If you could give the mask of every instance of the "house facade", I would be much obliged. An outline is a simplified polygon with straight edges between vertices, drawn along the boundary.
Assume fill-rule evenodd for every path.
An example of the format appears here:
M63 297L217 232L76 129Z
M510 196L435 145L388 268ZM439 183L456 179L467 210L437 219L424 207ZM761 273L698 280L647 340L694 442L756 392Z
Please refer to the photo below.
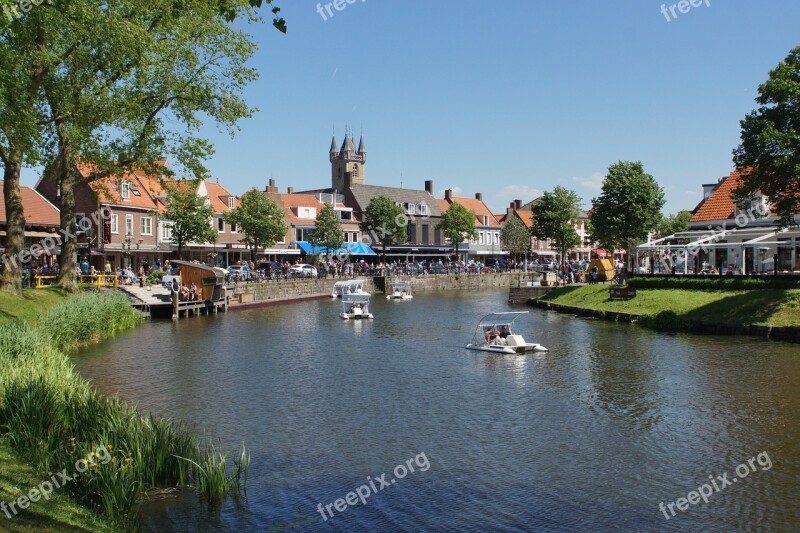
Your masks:
M443 211L455 202L475 214L475 228L478 233L478 238L471 238L459 246L459 254L465 254L468 260L483 261L488 258L495 258L508 254L502 248L500 240L501 224L484 203L482 199L482 193L476 193L474 198L454 197L451 189L446 189L444 199L439 202Z

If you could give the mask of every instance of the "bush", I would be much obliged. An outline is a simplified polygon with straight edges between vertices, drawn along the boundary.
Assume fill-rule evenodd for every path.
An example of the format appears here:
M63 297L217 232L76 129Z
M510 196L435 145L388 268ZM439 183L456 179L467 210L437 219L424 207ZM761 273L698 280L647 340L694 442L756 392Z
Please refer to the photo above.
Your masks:
M637 289L674 289L720 291L774 289L800 289L800 277L745 277L723 276L651 276L631 275L628 279L628 286Z
M166 272L162 270L155 270L148 275L146 279L146 283L152 285L160 285L164 276L166 275Z

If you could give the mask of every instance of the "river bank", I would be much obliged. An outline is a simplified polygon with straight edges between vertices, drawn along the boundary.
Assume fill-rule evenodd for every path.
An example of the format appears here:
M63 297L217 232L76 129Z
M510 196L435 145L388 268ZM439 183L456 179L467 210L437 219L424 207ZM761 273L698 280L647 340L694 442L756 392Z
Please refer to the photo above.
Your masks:
M608 285L564 287L558 288L540 297L529 300L528 305L559 312L609 320L633 322L656 330L756 336L781 341L800 342L800 289L776 289L725 291L713 291L670 289L638 289L635 297L629 300L610 300Z
M121 294L86 293L72 296L38 291L19 298L2 294L0 305L6 319L0 326L0 462L3 471L20 473L0 478L0 501L9 505L0 509L0 530L26 530L25 523L36 523L36 529L66 530L101 530L107 525L117 531L137 529L139 505L151 494L163 488L193 486L209 501L241 491L249 460L244 450L230 473L224 452L195 436L195 432L180 423L139 413L137 409L115 398L106 398L76 372L67 352L110 338L120 331L137 327L143 320ZM64 472L61 485L51 472ZM24 484L31 478L40 482ZM61 498L49 498L57 493Z

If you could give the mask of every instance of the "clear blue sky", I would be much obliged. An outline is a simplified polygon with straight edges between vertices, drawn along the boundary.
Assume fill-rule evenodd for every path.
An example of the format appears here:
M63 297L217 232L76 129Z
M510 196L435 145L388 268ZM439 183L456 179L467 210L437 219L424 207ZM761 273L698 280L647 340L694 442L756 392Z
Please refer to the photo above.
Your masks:
M209 165L214 175L236 195L275 177L281 190L329 186L330 170L327 154L333 129L340 144L347 124L358 134L363 129L368 147L367 184L400 186L422 189L424 180L432 179L439 198L446 187L468 197L480 190L491 209L499 213L514 197L527 201L558 184L577 190L588 206L610 164L619 160L640 160L666 191L668 213L696 206L702 185L732 171L731 153L739 141L739 120L754 107L758 86L800 40L800 1L709 0L668 22L658 0L511 0L476 2L449 0L357 0L324 21L314 0L277 0L289 27L285 36L266 24L249 28L261 48L253 62L261 76L245 96L260 112L242 125L234 140L212 127L206 130L217 146ZM34 172L26 172L26 183L34 182Z

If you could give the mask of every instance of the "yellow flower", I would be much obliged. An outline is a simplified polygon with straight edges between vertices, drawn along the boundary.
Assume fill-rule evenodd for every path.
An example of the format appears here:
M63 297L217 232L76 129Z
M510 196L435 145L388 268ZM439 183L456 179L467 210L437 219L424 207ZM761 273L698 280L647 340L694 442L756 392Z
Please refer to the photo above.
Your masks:
M129 457L125 459L126 464L127 463L132 461L132 458Z
M113 450L113 446L110 444L109 444L105 447L107 447L108 451L112 451Z
M111 462L114 463L116 462L116 458L112 458Z

